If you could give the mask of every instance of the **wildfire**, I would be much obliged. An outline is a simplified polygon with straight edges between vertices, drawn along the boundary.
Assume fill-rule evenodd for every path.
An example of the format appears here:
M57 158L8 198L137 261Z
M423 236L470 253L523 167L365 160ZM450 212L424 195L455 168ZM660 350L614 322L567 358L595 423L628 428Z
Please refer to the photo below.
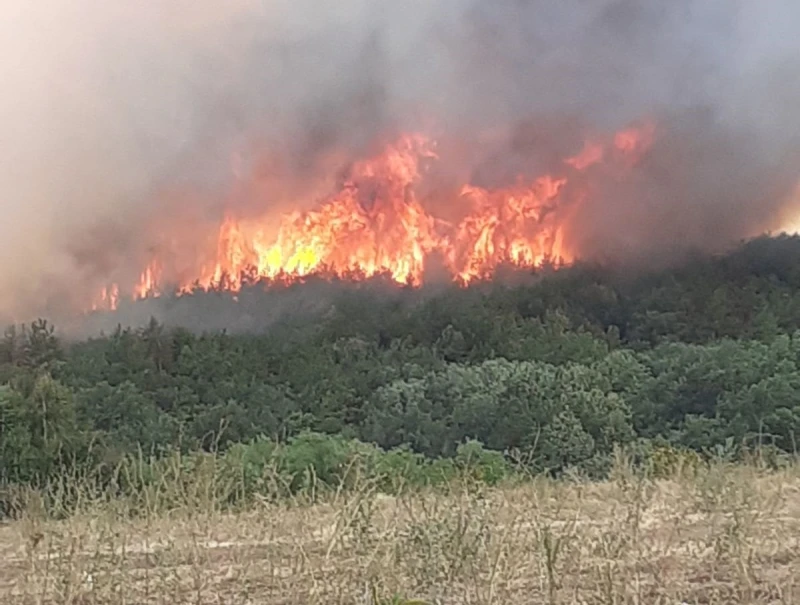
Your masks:
M502 262L534 268L548 261L570 263L575 256L566 236L569 219L581 197L580 191L567 194L572 179L614 155L626 162L636 161L652 142L655 131L651 124L618 132L609 144L590 140L576 156L564 160L562 173L528 180L520 179L511 187L491 189L466 184L457 198L463 217L455 221L443 221L427 208L437 206L419 198L418 187L425 177L427 164L439 160L434 141L418 134L403 136L376 156L353 164L340 188L312 210L286 214L277 221L277 229L267 230L276 223L268 219L242 219L229 211L219 228L213 264L199 268L190 280L171 279L169 273L170 259L154 256L141 272L138 282L126 290L115 283L104 287L92 305L92 309L116 309L122 298L137 299L156 296L171 289L182 294L198 288L238 291L246 280L290 281L314 274L332 275L360 279L384 273L400 284L422 285L428 264L435 254L455 280L465 284L490 275Z
M540 265L549 258L564 261L571 261L571 256L562 243L563 234L561 224L553 219L560 191L567 181L547 176L539 179L531 185L523 184L514 188L491 191L482 188L469 186L464 188L462 195L471 200L475 212L462 221L456 231L454 245L448 251L449 265L463 282L467 283L477 278L491 274L492 269L502 262L507 261L517 265L531 267Z

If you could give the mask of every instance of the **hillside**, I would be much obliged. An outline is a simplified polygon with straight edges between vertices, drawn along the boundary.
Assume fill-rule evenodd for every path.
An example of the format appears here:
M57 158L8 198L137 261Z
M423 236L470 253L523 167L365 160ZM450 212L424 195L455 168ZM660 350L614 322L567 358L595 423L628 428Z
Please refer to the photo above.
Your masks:
M388 449L406 446L425 457L451 456L466 438L525 461L528 470L560 473L572 467L602 477L615 444L634 448L641 453L660 445L734 454L749 449L770 447L777 453L795 453L800 417L800 238L753 240L723 258L700 258L671 269L636 273L584 266L468 288L420 291L377 284L350 289L335 283L323 311L287 315L262 332L194 332L152 320L140 328L118 328L104 337L65 342L45 320L8 330L0 345L3 481L26 482L56 476L66 468L97 468L139 452L161 456L179 445L182 451L221 449L258 439L279 443L308 431L368 442ZM205 299L219 303L221 293L187 297L197 303L195 316L202 319ZM257 291L241 297L257 308ZM261 292L267 313L272 292Z
M47 320L9 328L0 344L0 510L11 521L0 530L5 566L0 578L3 595L31 603L367 602L365 594L422 596L450 602L789 603L797 589L798 481L795 459L800 417L800 238L779 237L750 241L728 255L645 271L583 266L531 275L516 273L469 288L409 289L374 281L351 288L345 283L315 284L306 305L276 314L268 304L277 293L253 287L237 297L215 292L142 303L191 309L192 327L156 320L82 340L62 337ZM211 330L217 310L246 313L257 324L263 306L261 329ZM301 286L282 295L303 297Z

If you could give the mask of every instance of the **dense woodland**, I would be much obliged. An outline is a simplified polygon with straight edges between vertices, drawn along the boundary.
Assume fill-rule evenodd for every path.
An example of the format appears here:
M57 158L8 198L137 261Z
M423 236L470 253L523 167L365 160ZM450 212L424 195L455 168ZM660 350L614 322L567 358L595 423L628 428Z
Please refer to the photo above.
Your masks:
M646 448L655 444L731 455L760 446L794 454L800 434L800 238L784 237L752 240L724 257L692 259L675 268L635 272L583 265L550 273L536 280L499 281L467 289L452 287L426 296L398 288L389 295L383 289L343 289L318 311L289 315L257 333L207 333L166 326L156 321L78 342L63 340L46 320L7 329L0 348L0 481L9 484L41 481L69 470L110 468L130 455L156 459L176 452L227 452L253 444L303 443L308 457L325 457L334 443L362 443L431 460L456 458L466 442L536 471L560 472L570 468L602 474L616 445Z

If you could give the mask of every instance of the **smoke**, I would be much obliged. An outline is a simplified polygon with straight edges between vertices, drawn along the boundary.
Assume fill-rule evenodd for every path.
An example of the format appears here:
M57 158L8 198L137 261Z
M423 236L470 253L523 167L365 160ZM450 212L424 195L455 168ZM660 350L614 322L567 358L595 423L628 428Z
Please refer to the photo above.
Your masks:
M0 320L74 308L75 298L99 284L133 275L154 245L170 253L179 268L213 248L213 227L231 203L252 212L314 202L349 160L363 155L396 131L431 128L462 151L442 172L480 182L500 181L517 172L536 174L581 147L587 132L612 132L634 120L653 119L661 134L631 178L586 173L593 193L572 224L570 235L585 256L606 254L649 260L689 247L716 247L782 224L797 180L800 123L799 42L792 27L800 18L800 6L792 0L756 3L739 0L495 0L318 1L306 0L143 0L133 3L101 3L90 0L43 0L33 3L5 0L0 28L0 66L5 90L0 103L0 182L4 215L0 227ZM260 174L257 184L236 189L237 174ZM169 222L168 236L158 230Z

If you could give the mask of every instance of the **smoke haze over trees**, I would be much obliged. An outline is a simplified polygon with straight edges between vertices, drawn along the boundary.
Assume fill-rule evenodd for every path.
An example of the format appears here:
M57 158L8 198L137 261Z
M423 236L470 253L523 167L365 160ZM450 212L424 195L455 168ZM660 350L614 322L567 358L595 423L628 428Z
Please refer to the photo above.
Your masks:
M147 0L123 6L79 0L8 4L0 28L0 66L7 92L0 101L0 179L3 219L0 229L0 317L14 319L74 309L81 296L109 280L136 274L153 245L167 246L178 267L210 243L223 211L233 204L243 214L312 206L348 165L400 131L424 130L451 151L435 174L440 183L506 184L518 175L538 176L563 157L579 152L587 135L613 132L635 120L654 120L662 134L635 170L623 180L599 170L586 176L590 194L567 233L581 256L590 260L614 257L652 264L692 247L714 250L786 222L797 180L800 91L796 79L799 43L791 25L800 19L800 8L790 0L765 3L693 0L642 2L623 0L544 2L455 0L393 3L350 0L327 5L306 1L240 0L225 3ZM259 195L230 199L235 181L255 168L264 172Z

